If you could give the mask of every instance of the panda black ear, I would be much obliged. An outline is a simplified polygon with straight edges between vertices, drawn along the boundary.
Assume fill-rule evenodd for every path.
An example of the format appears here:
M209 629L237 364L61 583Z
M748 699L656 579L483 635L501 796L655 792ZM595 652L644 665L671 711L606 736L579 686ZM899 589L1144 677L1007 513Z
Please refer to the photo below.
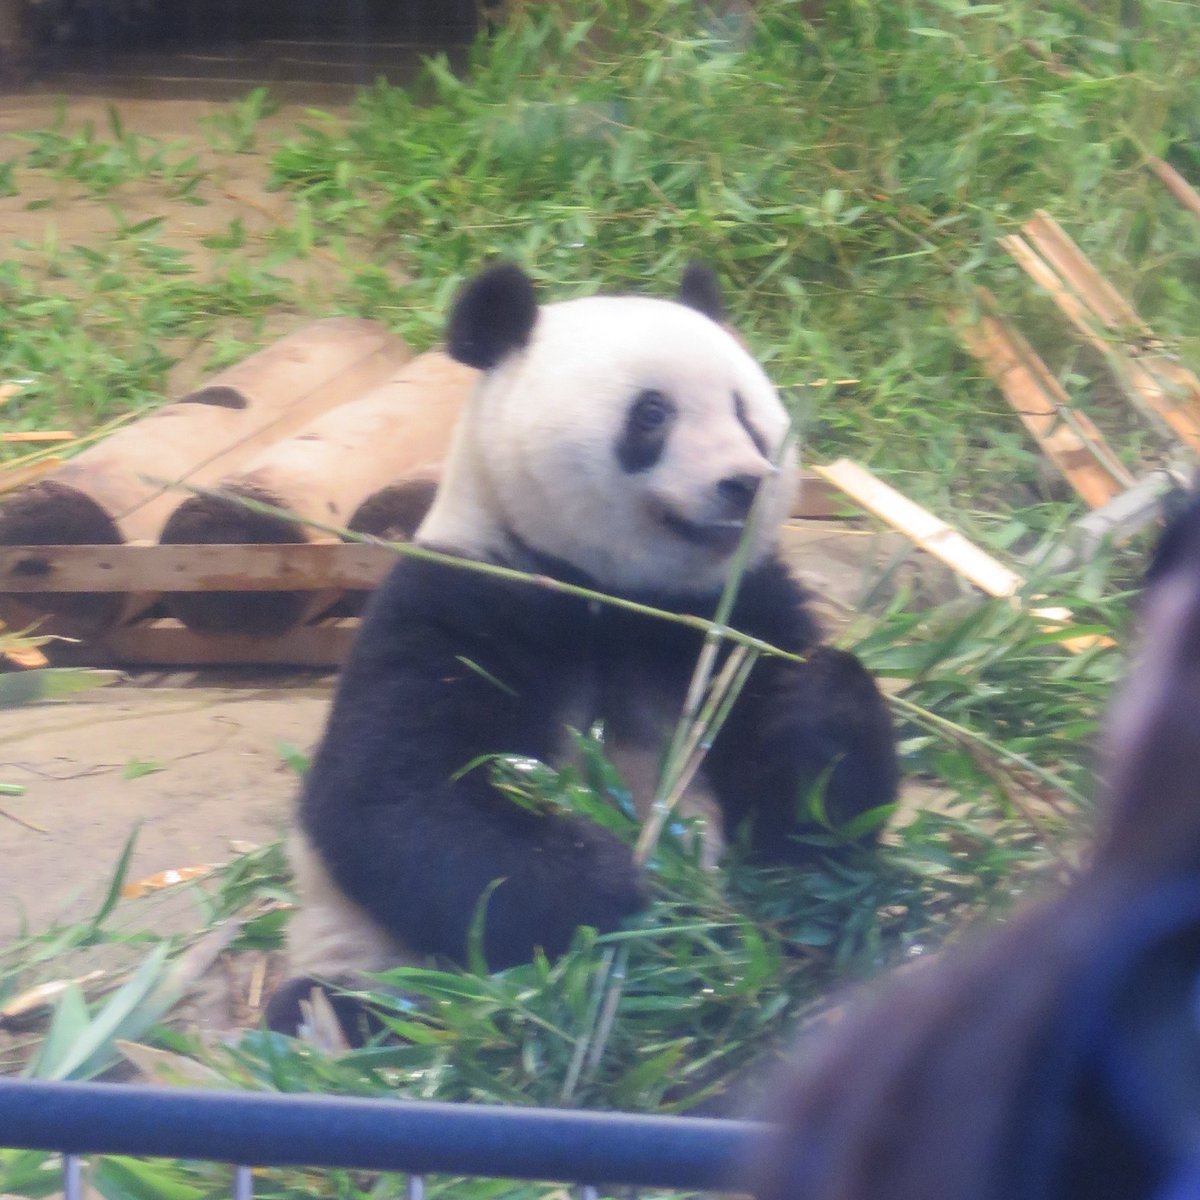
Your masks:
M725 315L725 307L719 284L713 271L703 262L694 261L687 266L682 277L679 292L679 302L696 310L717 322L721 322Z
M495 366L508 354L526 345L537 319L537 300L531 281L519 267L512 263L500 263L486 270L465 285L455 301L449 317L447 333L447 349L452 358L466 365L486 370Z

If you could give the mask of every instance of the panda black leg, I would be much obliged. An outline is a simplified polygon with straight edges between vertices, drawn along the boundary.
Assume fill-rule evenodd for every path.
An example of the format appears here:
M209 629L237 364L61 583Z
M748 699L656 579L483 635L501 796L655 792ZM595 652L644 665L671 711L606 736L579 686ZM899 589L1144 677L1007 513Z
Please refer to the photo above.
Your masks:
M797 861L811 852L791 834L816 829L810 807L813 788L823 788L824 812L835 829L867 811L895 800L898 778L893 730L885 702L872 677L852 654L821 646L810 653L804 665L772 658L758 663L709 754L706 771L721 804L727 841L745 839L755 860L773 863Z

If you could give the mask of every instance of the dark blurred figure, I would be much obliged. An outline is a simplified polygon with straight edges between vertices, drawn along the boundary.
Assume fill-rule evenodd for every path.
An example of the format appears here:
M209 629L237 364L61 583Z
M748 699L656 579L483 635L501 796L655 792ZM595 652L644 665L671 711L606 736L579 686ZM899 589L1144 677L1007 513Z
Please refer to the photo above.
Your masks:
M1063 895L1026 910L1003 927L965 941L936 960L885 980L855 1004L839 1024L810 1038L774 1096L767 1115L781 1125L757 1163L756 1194L766 1200L1200 1200L1200 501L1193 500L1165 534L1148 577L1142 650L1109 720L1104 824L1092 865Z

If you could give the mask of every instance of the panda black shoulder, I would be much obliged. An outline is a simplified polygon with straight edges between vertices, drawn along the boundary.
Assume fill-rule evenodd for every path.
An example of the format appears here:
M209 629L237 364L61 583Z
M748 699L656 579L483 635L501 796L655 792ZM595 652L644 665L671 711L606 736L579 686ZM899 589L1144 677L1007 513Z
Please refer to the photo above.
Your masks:
M731 619L733 627L792 653L802 653L821 641L822 632L809 607L811 593L796 578L778 554L773 554L747 572L740 587Z
M460 563L405 556L396 564L369 600L358 641L366 638L372 649L390 628L412 630L424 623L442 630L469 631L474 638L533 644L572 634L584 616L584 602L527 583L498 577L474 568L468 558ZM452 550L444 550L449 556L460 557Z

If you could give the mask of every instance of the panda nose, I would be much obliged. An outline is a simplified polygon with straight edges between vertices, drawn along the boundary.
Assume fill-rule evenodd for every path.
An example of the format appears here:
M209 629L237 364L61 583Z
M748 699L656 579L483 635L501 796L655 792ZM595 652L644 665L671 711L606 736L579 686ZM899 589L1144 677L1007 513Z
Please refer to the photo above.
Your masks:
M731 516L742 520L748 515L761 482L761 477L753 474L742 473L724 478L717 485L717 491Z

